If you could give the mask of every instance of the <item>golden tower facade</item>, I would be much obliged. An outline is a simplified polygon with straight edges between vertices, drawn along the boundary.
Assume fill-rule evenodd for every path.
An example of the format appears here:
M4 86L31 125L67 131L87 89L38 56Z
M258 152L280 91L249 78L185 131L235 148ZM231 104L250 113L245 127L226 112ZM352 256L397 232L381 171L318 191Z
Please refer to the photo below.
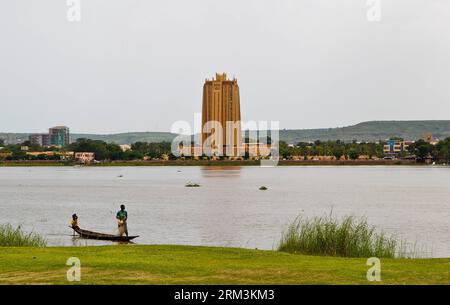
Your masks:
M203 150L206 155L216 155L239 156L242 148L242 141L241 120L240 103L239 88L236 77L228 81L226 73L220 74L216 73L216 77L211 80L206 79L203 88L202 119L202 142Z

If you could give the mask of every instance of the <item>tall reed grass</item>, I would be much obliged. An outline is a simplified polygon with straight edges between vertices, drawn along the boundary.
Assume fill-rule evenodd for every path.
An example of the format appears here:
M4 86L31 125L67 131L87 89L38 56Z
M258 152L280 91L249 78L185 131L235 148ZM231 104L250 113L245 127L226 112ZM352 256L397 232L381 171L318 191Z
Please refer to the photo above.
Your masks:
M416 256L414 252L410 250L406 243L391 236L388 236L382 232L377 234L375 227L368 225L366 218L355 218L351 216L346 216L339 220L331 216L325 217L317 217L310 219L305 219L301 217L297 217L293 223L289 225L287 229L283 234L278 247L278 251L316 255L350 257L376 257L380 258L411 257Z
M27 234L23 232L21 226L19 226L16 228L9 224L0 225L0 246L8 247L45 247L47 244L47 240L38 234L32 232Z

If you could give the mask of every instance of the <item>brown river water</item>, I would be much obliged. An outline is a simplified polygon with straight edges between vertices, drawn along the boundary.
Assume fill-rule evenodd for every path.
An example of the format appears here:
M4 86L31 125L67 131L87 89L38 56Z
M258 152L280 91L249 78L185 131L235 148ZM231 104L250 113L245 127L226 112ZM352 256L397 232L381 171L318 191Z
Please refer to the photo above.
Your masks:
M24 230L42 233L52 246L91 245L112 244L108 242L78 239L71 236L72 230L68 227L71 215L77 212L80 226L85 229L108 233L117 233L115 214L122 203L126 205L129 217L128 226L131 235L141 235L136 240L136 244L176 244L243 247L249 248L272 249L276 247L282 232L290 221L300 214L307 217L329 215L331 211L336 216L350 215L367 217L369 223L386 232L420 245L426 256L435 257L450 257L450 166L295 166L270 168L250 167L154 167L0 167L0 222L23 226ZM199 188L188 188L184 185L189 181L201 184ZM269 187L265 192L258 189L261 185Z

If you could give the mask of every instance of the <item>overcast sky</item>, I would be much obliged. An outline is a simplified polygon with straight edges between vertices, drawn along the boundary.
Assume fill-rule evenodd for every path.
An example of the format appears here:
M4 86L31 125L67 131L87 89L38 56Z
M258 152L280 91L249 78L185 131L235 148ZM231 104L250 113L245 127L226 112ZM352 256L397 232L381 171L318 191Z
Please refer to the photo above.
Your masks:
M143 0L81 0L81 22L69 22L66 15L68 8L64 0L1 0L0 7L0 132L41 132L54 125L68 125L72 132L95 133L109 133L133 131L170 131L171 124L177 120L193 121L194 112L201 112L202 87L205 78L210 78L217 72L227 72L230 77L237 76L241 92L242 120L279 120L281 128L308 128L344 126L371 120L450 119L450 0L382 0L381 22L368 22L366 0L176 0L153 1Z

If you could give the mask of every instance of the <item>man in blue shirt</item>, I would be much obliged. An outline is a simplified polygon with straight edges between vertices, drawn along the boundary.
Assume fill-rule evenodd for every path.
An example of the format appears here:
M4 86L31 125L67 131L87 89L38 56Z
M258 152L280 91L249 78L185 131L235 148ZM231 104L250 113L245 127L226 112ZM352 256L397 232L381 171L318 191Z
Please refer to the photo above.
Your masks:
M116 218L118 221L119 234L121 237L125 233L128 238L127 221L127 211L125 210L125 206L122 204L120 207L120 211L117 212L116 217Z

